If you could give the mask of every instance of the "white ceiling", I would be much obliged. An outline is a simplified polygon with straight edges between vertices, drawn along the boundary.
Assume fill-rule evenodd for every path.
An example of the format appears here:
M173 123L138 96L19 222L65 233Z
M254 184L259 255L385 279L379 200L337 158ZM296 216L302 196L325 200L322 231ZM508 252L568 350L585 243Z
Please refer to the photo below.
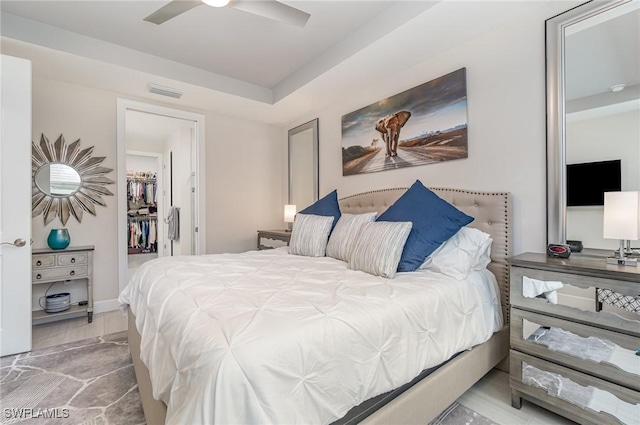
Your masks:
M271 124L284 125L294 124L299 119L309 119L309 114L344 98L344 93L365 90L373 84L403 75L417 65L424 75L424 65L470 39L514 22L538 9L539 16L552 16L579 4L583 0L555 1L359 1L304 0L289 3L312 14L309 24L303 30L236 10L210 9L203 5L159 26L142 21L143 17L164 3L153 1L19 1L1 0L2 53L26 58L32 61L34 77L87 86L196 112L209 111ZM177 100L151 94L145 90L148 81L184 91L183 97ZM198 34L219 31L209 23L219 18L221 12L225 14L222 25L227 29L206 42L190 43ZM282 48L283 33L296 40L284 40L288 48ZM153 37L158 34L167 39L161 43ZM439 76L426 73L422 81Z
M612 10L581 22L579 30L575 32L571 31L567 37L565 46L566 58L566 99L571 100L579 99L608 92L610 87L617 84L624 84L628 87L640 84L640 0L628 4L626 10Z
M143 18L169 2L167 1L12 1L2 0L0 5L3 16L3 33L10 37L32 42L53 27L59 30L54 37L67 37L67 51L77 44L76 50L86 43L86 37L149 55L189 67L203 78L219 79L220 84L210 87L273 104L314 77L312 70L318 71L335 65L401 25L435 3L430 1L410 2L376 1L285 1L290 5L309 13L311 17L303 29L231 8L215 8L204 5L195 8L160 25L144 22ZM14 27L19 32L29 32L26 37L12 37ZM154 66L161 74L165 66Z
M105 90L131 98L197 112L207 111L275 125L297 125L301 119L310 119L312 113L338 101L345 102L344 92L366 94L371 86L390 79L402 78L408 88L442 74L435 62L440 56L471 39L513 23L537 10L537 16L552 16L578 4L583 0L556 1L488 1L381 1L386 7L385 11L296 70L273 88L267 88L160 57L39 22L6 12L5 7L23 7L5 0L1 0L2 53L29 59L33 63L34 81L52 80ZM173 87L185 92L179 100L151 94L146 91L147 81ZM269 31L258 35L254 30L253 35L265 49L272 48ZM237 56L245 68L256 69L251 56L239 50ZM181 28L172 30L176 39L189 38L189 24L182 24ZM375 8L381 5L353 0L344 2ZM347 100L348 107L363 107L362 99ZM102 17L91 17L89 26L104 25ZM331 7L337 6L331 1L301 2ZM324 22L324 31L331 33L332 19ZM83 1L74 1L70 7L66 2L53 2L68 8ZM377 94L370 101L379 99L380 91L375 89ZM233 40L240 32L231 30ZM77 16L72 21L83 21L83 16ZM244 15L237 14L234 19L241 20Z
M127 140L136 140L142 143L153 143L162 147L169 138L183 128L194 128L194 122L192 121L137 111L128 110L126 118L127 122L126 129L126 136Z

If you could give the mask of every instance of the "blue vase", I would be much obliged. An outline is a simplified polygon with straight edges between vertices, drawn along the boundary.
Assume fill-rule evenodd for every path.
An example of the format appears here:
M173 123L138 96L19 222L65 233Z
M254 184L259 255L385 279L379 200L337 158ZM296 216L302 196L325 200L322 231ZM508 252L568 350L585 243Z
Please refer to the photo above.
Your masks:
M47 241L50 248L55 250L62 249L66 248L70 243L70 238L68 230L65 228L61 229L52 229L48 237Z

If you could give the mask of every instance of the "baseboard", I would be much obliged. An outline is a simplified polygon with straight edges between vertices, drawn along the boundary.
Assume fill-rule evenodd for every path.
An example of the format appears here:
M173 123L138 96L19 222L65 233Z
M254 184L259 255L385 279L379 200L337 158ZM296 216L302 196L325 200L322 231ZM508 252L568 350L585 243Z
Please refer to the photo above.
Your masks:
M120 304L117 299L109 299L111 300L95 301L93 309L95 314L101 313L118 310L120 309Z

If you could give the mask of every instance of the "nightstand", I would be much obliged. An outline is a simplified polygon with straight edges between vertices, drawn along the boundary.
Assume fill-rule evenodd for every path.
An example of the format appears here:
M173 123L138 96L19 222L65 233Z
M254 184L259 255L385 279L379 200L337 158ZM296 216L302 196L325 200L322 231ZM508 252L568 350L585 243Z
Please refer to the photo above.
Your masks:
M257 246L258 250L271 249L275 247L265 245L262 243L262 239L267 239L285 242L288 246L290 239L291 235L291 231L281 230L258 230L257 239Z
M82 305L71 305L69 309L58 313L48 313L43 310L32 311L32 324L35 325L79 317L86 315L90 324L93 318L93 246L79 246L71 247L61 250L53 250L46 248L32 250L32 284L36 285L79 280L85 280L87 289L87 299L82 301Z
M605 259L574 255L567 259L550 258L543 254L526 253L509 259L510 273L511 328L510 335L510 382L513 407L520 408L523 398L577 422L585 424L640 424L640 356L635 354L640 347L640 310L634 312L609 305L597 312L595 300L597 288L607 289L629 299L640 301L640 268L607 265Z

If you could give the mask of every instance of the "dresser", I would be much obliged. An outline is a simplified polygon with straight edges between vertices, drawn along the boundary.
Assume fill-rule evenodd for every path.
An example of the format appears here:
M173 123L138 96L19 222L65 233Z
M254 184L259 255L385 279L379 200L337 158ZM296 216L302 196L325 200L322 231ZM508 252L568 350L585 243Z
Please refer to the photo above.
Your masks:
M86 282L87 299L71 306L68 310L57 313L48 313L43 310L32 311L32 321L33 325L86 316L90 324L93 318L93 246L78 246L76 247L69 247L63 250L37 249L32 249L32 285L49 285L59 282L82 280ZM56 285L51 292L56 293L65 292L61 285Z
M279 241L284 242L288 245L291 237L291 232L286 230L258 230L257 237L257 249L260 250L268 249L272 249L274 247L263 244L263 239L267 239Z
M596 297L596 290L608 290L630 303L640 300L640 270L636 268L608 265L604 258L574 255L567 259L550 258L543 254L526 253L509 259L510 273L511 324L510 335L510 382L513 407L520 409L523 398L579 423L588 424L640 424L640 356L636 355L636 350L640 349L640 311L606 304L599 312Z

